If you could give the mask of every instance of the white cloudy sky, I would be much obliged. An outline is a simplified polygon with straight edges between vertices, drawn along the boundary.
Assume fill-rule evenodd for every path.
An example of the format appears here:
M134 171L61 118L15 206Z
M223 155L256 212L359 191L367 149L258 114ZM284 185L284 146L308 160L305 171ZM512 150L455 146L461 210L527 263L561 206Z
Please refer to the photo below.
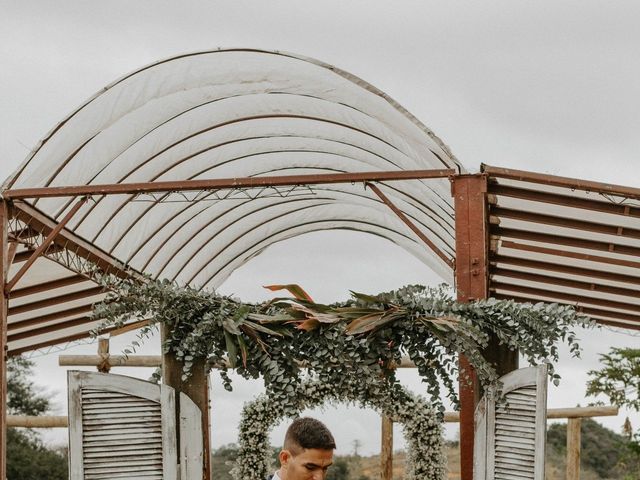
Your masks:
M59 119L110 81L142 65L174 54L217 47L252 47L290 51L322 60L358 75L389 94L437 133L471 172L482 163L629 185L640 186L640 54L640 3L631 1L530 1L510 0L477 2L416 0L288 1L216 1L112 0L108 2L0 0L0 177L9 176L36 143ZM250 301L266 298L258 286L281 281L303 283L320 302L344 298L349 289L376 292L415 282L434 284L435 276L395 246L359 234L337 233L313 234L277 245L235 273L222 288ZM638 345L638 337L608 330L596 334L584 332L584 360L563 360L559 369L564 378L560 388L551 388L549 404L553 407L584 405L585 371L597 365L597 354L614 345ZM376 414L343 408L316 413L334 428L341 452L348 452L354 439L360 440L366 453L379 450L379 429ZM238 382L234 394L225 393L214 379L212 399L212 446L234 441L240 405L261 389L259 385ZM56 366L57 354L38 357L38 382L50 391L59 414L65 413L64 371ZM405 383L418 391L420 386L410 371L402 373ZM602 420L618 431L623 417ZM92 352L95 347L79 346L65 353ZM64 440L64 432L46 433L53 442ZM138 370L127 374L149 375Z

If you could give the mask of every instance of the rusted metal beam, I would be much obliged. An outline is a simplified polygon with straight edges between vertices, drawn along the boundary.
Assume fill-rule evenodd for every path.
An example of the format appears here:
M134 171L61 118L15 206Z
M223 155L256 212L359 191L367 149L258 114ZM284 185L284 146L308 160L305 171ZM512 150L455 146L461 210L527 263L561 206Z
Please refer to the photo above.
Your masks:
M14 299L30 295L44 292L56 289L74 285L88 281L88 279L81 275L76 275L64 278L48 282L40 283L32 286L14 290L10 294L10 298Z
M96 319L91 316L85 316L41 327L27 330L23 332L15 333L10 333L8 336L8 342L13 342L27 338L28 338L70 328L89 323L95 323Z
M640 218L640 207L624 204L592 199L579 198L575 196L561 194L497 184L489 184L489 193L494 195L520 199L534 202L551 204L583 210L600 212L617 215Z
M406 225L439 257L450 267L454 269L454 260L450 258L429 239L405 214L375 185L367 183L367 187L371 189L381 200L386 205L395 213L402 222Z
M487 298L489 290L488 259L488 248L487 187L487 177L483 175L459 175L452 179L452 194L454 198L455 215L456 249L455 274L457 299L463 302ZM460 442L461 480L473 480L474 417L475 407L479 398L480 389L475 372L466 358L461 354L459 361L460 378L459 383L459 395L461 407L460 418ZM498 347L488 359L491 363L500 362L502 353ZM507 358L508 362L498 365L498 371L513 369L513 358ZM515 355L515 364L517 369L517 355Z
M640 229L608 224L600 223L560 216L550 215L519 210L497 207L492 207L490 210L491 217L504 218L539 224L555 226L571 229L627 238L640 239Z
M604 279L617 282L636 285L640 285L640 276L630 275L602 270L573 266L559 263L547 262L504 255L491 255L491 266L502 264L511 265L540 270L550 271L568 274L577 276Z
M68 342L85 339L91 336L92 329L88 329L75 334L62 336L63 337L52 338L45 341L34 344L30 344L26 346L17 348L14 347L9 349L8 354L10 356L20 355L20 354ZM100 331L100 334L107 334L123 327L114 327L116 326L106 328ZM137 324L142 322L133 322Z
M37 247L31 256L22 266L10 281L5 285L6 293L10 293L17 283L24 275L31 266L38 258L53 242L55 238L83 205L87 202L87 198L83 197L73 206L65 216L49 233L43 241L42 244Z
M503 228L496 225L491 225L491 235L502 238L506 237L508 238L532 241L551 244L571 246L581 248L633 256L640 257L640 248L607 241L590 240L576 237L552 234L548 234L513 228Z
M5 293L5 289L9 265L8 258L9 243L8 240L8 232L9 228L8 224L10 213L9 206L5 200L0 198L0 479L5 479L7 473L6 469L7 417L7 350L8 346L7 335L8 299Z
M435 169L430 170L369 171L365 172L279 176L257 177L247 177L177 181L168 181L91 185L52 187L14 189L6 190L3 194L5 198L13 200L31 198L67 197L74 196L154 193L172 191L193 191L244 188L328 184L376 181L411 180L441 178L449 178L457 173L452 169Z
M78 315L83 315L92 311L93 306L91 305L85 305L78 307L67 309L48 314L17 321L13 321L8 324L8 330L9 332L37 325L71 317Z
M37 301L9 308L9 315L14 315L52 306L68 302L87 298L98 295L105 292L104 287L92 287L80 291L61 295L51 298Z
M88 260L105 272L112 273L121 277L128 277L133 276L137 278L143 278L140 274L89 242L64 228L53 241L61 247L66 248L72 251L77 255ZM16 217L21 220L42 232L49 232L55 228L57 222L25 202L19 201L13 202Z
M592 292L617 295L635 298L640 298L640 290L636 288L624 288L590 282L575 280L564 277L559 277L503 268L495 268L491 269L492 281L494 276L505 277L549 285L555 285Z
M577 179L512 169L489 166L483 164L481 167L482 171L492 177L503 178L526 182L555 186L578 190L619 196L636 199L640 199L640 189L612 184Z
M583 261L615 265L632 268L640 268L640 262L629 260L584 253L534 245L524 244L507 240L502 240L500 245L504 248L530 252L533 253L570 258Z
M14 264L24 262L28 260L36 249L30 249L28 250L22 251L15 254L12 263ZM52 244L44 251L42 255L48 255L56 253L64 249L58 245Z
M558 299L570 304L575 304L585 306L598 306L608 308L619 309L640 314L640 305L630 303L571 294L563 292L511 284L493 281L490 288L492 292L499 290L526 294L534 296L538 298L543 298Z

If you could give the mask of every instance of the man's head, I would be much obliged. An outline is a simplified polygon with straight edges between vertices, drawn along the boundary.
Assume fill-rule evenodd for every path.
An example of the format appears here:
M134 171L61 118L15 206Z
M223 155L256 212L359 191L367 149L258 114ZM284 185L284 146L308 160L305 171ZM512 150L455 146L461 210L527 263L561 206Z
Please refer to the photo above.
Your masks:
M324 480L328 469L333 460L333 451L336 447L334 439L331 433L323 423L312 418L297 418L289 427L286 433L283 448L279 455L280 465L280 477L284 480Z

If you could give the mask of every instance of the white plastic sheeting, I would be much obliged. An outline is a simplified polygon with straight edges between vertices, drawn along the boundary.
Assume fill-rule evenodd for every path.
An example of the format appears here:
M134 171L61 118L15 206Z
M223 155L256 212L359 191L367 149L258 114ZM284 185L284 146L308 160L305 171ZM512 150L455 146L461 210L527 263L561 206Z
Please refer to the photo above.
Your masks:
M444 144L425 126L381 92L360 79L321 62L285 53L242 49L204 51L155 63L124 77L102 90L58 125L39 144L14 175L5 182L4 189L90 185L280 175L442 169L463 170ZM351 229L378 235L405 248L450 283L454 275L449 265L432 252L377 196L362 184L339 184L304 187L241 191L92 196L66 227L119 261L147 274L201 287L217 287L235 269L276 242L312 231L331 229ZM448 178L389 182L378 186L449 258L454 256L454 226L452 200ZM70 197L26 200L39 210L58 222L76 200Z
M216 50L177 57L148 66L111 84L53 129L4 187L19 188L316 173L461 168L445 146L427 128L382 93L361 80L320 62L283 53L251 50ZM318 186L293 198L280 198L274 191L270 198L214 201L210 196L200 195L197 202L176 202L176 195L156 196L150 201L125 195L94 198L70 223L71 230L135 268L157 275L205 286L217 286L236 267L277 240L319 229L348 228L377 233L409 250L450 282L451 269L418 241L415 235L361 185ZM386 191L391 200L408 213L441 249L453 257L453 218L449 182L444 180L394 182ZM36 208L59 220L72 203L70 198L38 199Z

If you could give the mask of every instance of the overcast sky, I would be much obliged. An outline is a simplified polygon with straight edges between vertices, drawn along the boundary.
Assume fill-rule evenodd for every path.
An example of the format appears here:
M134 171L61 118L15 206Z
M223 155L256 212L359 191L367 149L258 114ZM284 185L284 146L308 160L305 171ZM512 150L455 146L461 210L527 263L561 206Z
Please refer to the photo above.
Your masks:
M88 97L113 80L138 67L175 54L219 47L250 47L288 51L319 59L355 74L389 94L441 137L470 172L477 171L482 163L640 187L640 54L640 2L564 1L364 1L181 1L16 1L0 0L0 178L8 176L49 129ZM222 288L248 301L267 298L259 286L283 281L301 283L321 302L345 298L349 289L378 292L410 283L436 284L435 276L402 250L379 239L354 233L324 232L280 243L233 274ZM551 387L549 405L556 408L588 403L584 398L585 371L597 365L597 354L614 345L638 345L638 338L606 329L605 333L583 333L584 361L563 361L559 367L564 380L559 388ZM354 439L361 440L365 454L379 451L378 419L374 413L342 408L317 414L334 428L341 452L349 452ZM260 390L260 385L237 382L234 394L225 393L215 378L213 387L212 446L234 441L240 405ZM50 390L59 414L66 413L63 368L57 368L57 353L38 357L38 382ZM410 371L402 373L405 383L418 392L421 387ZM623 417L601 420L619 432ZM96 347L79 346L65 353L94 352ZM60 442L65 433L48 432L47 438ZM281 427L273 435L277 443L282 433ZM640 415L631 418L640 427ZM138 370L126 374L149 375Z

